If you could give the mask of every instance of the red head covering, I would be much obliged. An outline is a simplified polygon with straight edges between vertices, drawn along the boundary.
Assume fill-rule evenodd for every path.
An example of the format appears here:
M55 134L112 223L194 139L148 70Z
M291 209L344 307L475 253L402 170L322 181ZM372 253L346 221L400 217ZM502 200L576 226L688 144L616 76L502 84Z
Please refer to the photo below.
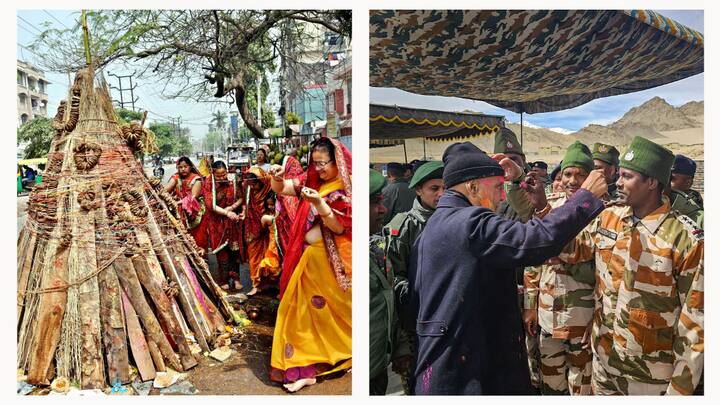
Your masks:
M287 250L283 263L283 268L280 280L280 291L282 297L294 270L298 263L302 255L305 235L305 220L308 216L311 206L308 201L301 199L296 216L296 220L292 227L291 238L291 242ZM352 156L348 149L341 143L337 140L332 138L326 138L331 141L335 148L335 163L338 169L338 175L341 179L343 183L343 188L347 196L351 198L352 194L351 190ZM323 181L320 177L314 164L311 161L308 166L308 170L304 178L300 177L300 184L305 186L313 189L318 190Z

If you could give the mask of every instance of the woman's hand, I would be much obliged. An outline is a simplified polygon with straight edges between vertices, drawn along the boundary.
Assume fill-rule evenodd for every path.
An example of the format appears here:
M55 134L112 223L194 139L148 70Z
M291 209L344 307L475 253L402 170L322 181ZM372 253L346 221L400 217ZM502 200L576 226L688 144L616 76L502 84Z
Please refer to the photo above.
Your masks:
M231 211L228 211L226 217L235 222L236 222L241 219L240 218L238 215Z
M315 205L321 203L322 199L317 191L311 188L305 187L303 187L300 194L303 199Z
M270 166L268 173L272 176L272 179L276 181L281 182L284 180L284 175L285 171L283 167L279 165L275 164Z

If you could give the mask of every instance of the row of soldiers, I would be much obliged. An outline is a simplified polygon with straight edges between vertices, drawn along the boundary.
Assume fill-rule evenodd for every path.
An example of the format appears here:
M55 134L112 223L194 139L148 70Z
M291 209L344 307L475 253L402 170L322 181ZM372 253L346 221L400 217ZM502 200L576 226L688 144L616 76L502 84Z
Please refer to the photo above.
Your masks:
M608 190L602 197L606 210L588 225L557 255L536 266L523 266L516 269L518 311L522 308L528 369L535 392L546 394L690 394L702 390L703 348L703 285L702 196L691 188L697 165L692 160L637 136L622 157L614 146L596 143L592 151L579 141L569 146L560 165L548 176L545 162L528 163L514 132L504 127L495 139L494 153L512 160L536 182L545 185L547 206L536 207L522 190L528 186L522 177L503 184L508 198L493 210L501 217L524 223L539 219L568 203L593 171L602 172ZM426 337L417 330L428 326L419 319L417 303L413 304L413 274L418 262L418 240L448 186L443 164L453 160L451 150L456 144L447 149L442 162L422 163L409 181L391 174L389 186L380 174L371 170L371 220L374 197L382 214L371 228L371 234L379 230L380 222L385 224L382 232L371 235L371 394L385 394L388 361L402 378L405 394L422 393L414 389L419 379L427 378L427 366L418 363L418 343ZM660 199L650 212L641 212L648 201L635 201L637 182L653 180ZM412 191L411 209L393 215L393 208L409 205L406 190ZM523 393L497 387L495 393ZM491 329L495 325L477 325Z

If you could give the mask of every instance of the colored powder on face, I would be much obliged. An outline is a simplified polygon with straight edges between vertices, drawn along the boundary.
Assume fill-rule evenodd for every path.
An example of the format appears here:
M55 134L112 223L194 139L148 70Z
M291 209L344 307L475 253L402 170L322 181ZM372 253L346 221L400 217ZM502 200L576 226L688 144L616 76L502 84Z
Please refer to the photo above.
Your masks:
M430 390L430 384L432 376L432 367L428 367L423 374L423 390L425 395L429 394Z

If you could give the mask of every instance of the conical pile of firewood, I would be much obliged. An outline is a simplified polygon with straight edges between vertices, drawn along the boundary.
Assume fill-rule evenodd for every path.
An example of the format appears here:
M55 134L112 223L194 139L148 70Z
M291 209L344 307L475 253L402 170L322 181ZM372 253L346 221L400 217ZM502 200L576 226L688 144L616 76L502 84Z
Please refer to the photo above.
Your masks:
M70 103L62 102L52 126L56 131L43 180L30 194L28 219L18 239L17 366L25 372L30 384L49 384L55 377L65 377L85 388L97 388L129 382L131 366L135 366L143 380L153 379L156 372L169 367L180 371L195 367L199 353L211 350L216 336L225 331L226 320L239 321L239 316L223 297L224 293L213 280L200 251L178 218L178 202L162 190L158 181L150 181L133 154L136 147L148 147L153 138L137 124L118 126L106 84L96 87L92 68L78 71L70 93Z

